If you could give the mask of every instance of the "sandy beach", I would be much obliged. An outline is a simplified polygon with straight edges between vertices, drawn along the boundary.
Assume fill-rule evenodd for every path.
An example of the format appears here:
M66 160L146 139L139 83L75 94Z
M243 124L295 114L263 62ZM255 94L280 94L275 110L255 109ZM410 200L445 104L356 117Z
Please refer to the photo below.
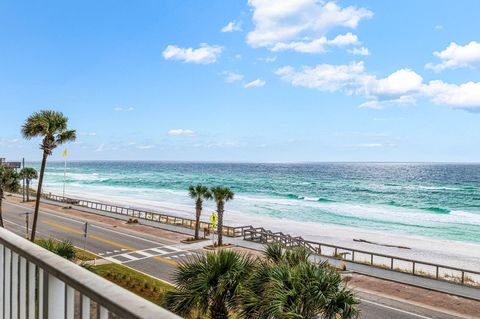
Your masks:
M228 209L228 204L225 219L225 225L238 226L251 225L255 227L262 227L274 231L279 231L313 241L389 255L426 262L478 271L480 263L480 244L437 239L426 236L401 234L393 233L387 229L385 231L367 230L358 228L313 222L304 222L264 216L259 216ZM192 219L194 215L194 206L174 203L95 193L85 192L70 192L68 196L125 206L139 208ZM207 220L207 216L214 208L212 203L206 203L203 219Z

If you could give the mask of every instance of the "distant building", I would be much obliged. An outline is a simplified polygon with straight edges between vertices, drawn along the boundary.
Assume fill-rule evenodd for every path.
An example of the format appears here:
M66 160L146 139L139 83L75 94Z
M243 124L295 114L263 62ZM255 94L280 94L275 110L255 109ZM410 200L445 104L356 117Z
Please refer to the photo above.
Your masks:
M5 158L0 158L0 166L4 166L9 167L14 169L18 169L21 168L21 162L7 162Z

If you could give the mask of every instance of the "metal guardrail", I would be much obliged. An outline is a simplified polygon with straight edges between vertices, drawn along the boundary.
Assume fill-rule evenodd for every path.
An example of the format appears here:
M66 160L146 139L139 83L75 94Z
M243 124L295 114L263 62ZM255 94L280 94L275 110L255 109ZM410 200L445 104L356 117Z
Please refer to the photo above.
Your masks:
M0 318L56 319L61 318L71 319L76 318L86 319L91 318L103 319L112 318L155 319L161 318L172 319L181 318L83 268L34 244L29 241L14 234L4 228L0 228L0 280L2 284L0 288Z
M455 283L476 288L480 288L480 272L427 262L371 252L328 244L305 240L301 237L295 237L279 232L273 232L262 227L256 228L252 227L244 230L244 240L254 241L266 244L269 243L279 243L284 247L304 247L313 253L317 255L334 258L350 262L398 272L406 273L417 276Z
M196 220L155 212L150 212L145 210L127 207L123 207L119 206L86 200L60 196L48 193L49 194L43 193L42 197L49 200L101 211L136 218L167 224L179 226L191 229L195 229ZM223 235L231 237L239 237L243 236L243 231L252 226L244 226L236 227L223 225ZM202 230L206 228L210 229L211 222L200 221L200 229Z

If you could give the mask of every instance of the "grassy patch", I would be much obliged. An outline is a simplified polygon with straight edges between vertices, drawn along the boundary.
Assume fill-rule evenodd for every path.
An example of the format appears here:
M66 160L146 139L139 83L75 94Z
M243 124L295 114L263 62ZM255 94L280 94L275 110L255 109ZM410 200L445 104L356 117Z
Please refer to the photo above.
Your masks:
M94 260L99 258L98 256L94 254L79 248L76 248L76 259L82 261L87 261Z
M166 292L174 290L174 287L164 282L143 274L121 265L117 264L106 264L102 265L94 266L88 268L93 272L118 285L152 302L158 305L163 305L164 297Z

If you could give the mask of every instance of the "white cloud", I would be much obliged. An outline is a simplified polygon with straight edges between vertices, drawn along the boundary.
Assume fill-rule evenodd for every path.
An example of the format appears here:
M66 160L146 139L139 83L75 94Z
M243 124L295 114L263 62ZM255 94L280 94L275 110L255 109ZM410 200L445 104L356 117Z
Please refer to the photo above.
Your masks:
M369 108L381 108L390 104L403 105L415 103L415 95L419 93L422 89L422 77L413 71L408 69L402 69L395 72L384 78L379 78L366 72L363 62L354 62L347 65L339 65L323 64L313 67L304 67L300 69L296 69L290 66L280 68L276 72L281 78L295 86L300 86L317 89L323 91L334 92L341 91L349 95L354 94L366 97L369 100L359 106Z
M368 93L383 95L396 96L404 94L413 93L417 92L421 90L423 81L422 77L415 72L409 69L401 69L394 72L387 77L382 79L378 79L370 77L367 77L367 85L370 85L367 89Z
M471 42L463 46L453 42L445 49L439 52L432 53L442 61L438 64L430 63L426 64L426 68L431 69L437 72L442 71L446 69L453 69L465 67L471 67L480 64L480 43L475 41L471 41Z
M116 112L130 112L135 110L135 108L131 107L115 107L114 110Z
M171 136L194 136L195 134L196 133L192 130L188 129L172 129L168 131L167 134Z
M136 147L138 148L136 149L145 150L152 149L156 146L152 145L140 145Z
M435 25L434 29L435 28L437 30L441 30L445 27L442 25Z
M341 65L321 64L314 67L305 66L298 69L288 66L280 68L275 72L281 79L290 83L294 86L298 86L316 89L329 92L343 92L350 95L359 95L368 99L359 107L378 109L391 105L407 105L416 104L417 98L424 97L430 98L433 103L447 105L471 111L480 111L480 82L469 82L461 84L452 84L437 80L424 83L422 77L414 71L409 69L400 69L383 78L367 73L363 62L354 62L347 65Z
M275 62L277 60L277 56L270 56L272 57L259 58L260 61L265 61L263 62L271 63Z
M250 82L246 83L244 87L247 88L262 87L267 83L263 80L261 79L257 79Z
M381 148L385 146L384 144L380 143L365 143L363 144L359 144L355 145L355 147L360 148Z
M427 95L431 96L434 103L448 105L468 110L476 110L480 109L480 82L469 82L458 85L446 83L440 80L429 81L429 85L424 88Z
M231 83L239 81L242 81L244 78L245 77L241 74L229 71L224 71L223 74L227 83Z
M368 48L362 47L358 48L354 48L347 50L347 52L353 55L365 56L369 56L370 54Z
M294 41L286 43L282 42L277 43L270 49L275 52L277 51L292 50L304 53L321 53L327 51L327 47L332 46L338 46L340 47L350 45L355 45L359 43L357 36L350 33L336 36L333 40L329 40L324 36L314 40L310 41Z
M199 48L181 48L177 46L173 45L168 45L163 52L163 57L167 60L176 60L183 61L184 63L207 64L215 63L220 56L223 50L222 46L211 46L205 43L201 43Z
M352 92L359 88L360 80L364 73L364 66L363 62L355 62L348 65L341 65L321 64L314 67L305 66L299 69L298 70L290 66L279 68L275 73L280 76L282 80L289 82L294 86L300 86L318 89L322 91L328 91L333 92L341 90Z
M95 152L103 152L105 149L105 144L100 144L95 150Z
M95 132L79 132L79 135L82 136L86 136L93 137L97 135L97 133Z
M274 50L285 50L289 49L304 52L314 53L323 52L325 43L332 45L351 45L353 37L352 33L348 34L348 38L342 39L345 35L341 35L332 40L327 40L326 35L329 31L337 27L355 29L360 21L373 16L372 12L364 8L359 8L352 6L341 8L334 1L327 2L312 0L280 1L273 0L249 0L249 4L253 10L253 22L256 28L247 34L247 43L253 47L264 47ZM355 37L355 43L359 40Z
M373 99L365 102L359 105L360 108L377 109L381 109L387 106L394 105L412 105L416 103L416 99L414 96L408 95L403 95L399 97L391 99L381 99L381 100L376 97L373 97Z
M241 31L241 22L231 21L221 29L221 32L228 32Z

